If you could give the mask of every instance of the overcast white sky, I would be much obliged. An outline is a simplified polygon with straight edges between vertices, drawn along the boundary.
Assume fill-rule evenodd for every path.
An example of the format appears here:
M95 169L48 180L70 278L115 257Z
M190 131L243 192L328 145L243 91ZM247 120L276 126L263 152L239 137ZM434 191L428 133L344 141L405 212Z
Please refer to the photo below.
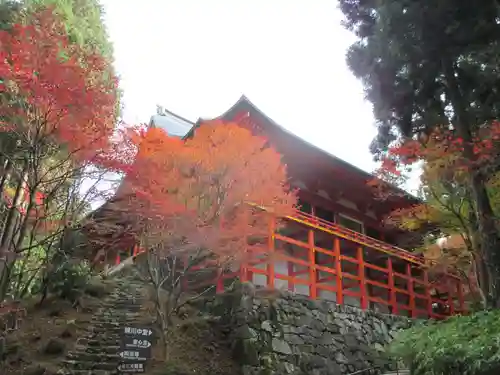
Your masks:
M368 147L375 132L370 104L364 101L361 83L353 77L345 62L345 51L355 38L340 25L342 15L335 0L101 0L106 12L105 19L111 39L114 43L116 64L125 94L125 115L127 121L148 121L158 104L190 120L195 120L199 117L216 117L229 108L243 93L273 119L296 134L343 159L367 171L372 171L374 167Z

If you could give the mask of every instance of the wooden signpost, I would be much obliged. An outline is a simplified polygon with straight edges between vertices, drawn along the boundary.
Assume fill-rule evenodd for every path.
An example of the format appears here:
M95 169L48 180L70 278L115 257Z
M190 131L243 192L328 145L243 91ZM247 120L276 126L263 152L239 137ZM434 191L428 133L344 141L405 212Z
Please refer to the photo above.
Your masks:
M154 335L152 329L148 328L133 326L124 326L122 333L119 355L122 359L119 364L117 370L122 374L144 373L146 368L146 361L151 358Z

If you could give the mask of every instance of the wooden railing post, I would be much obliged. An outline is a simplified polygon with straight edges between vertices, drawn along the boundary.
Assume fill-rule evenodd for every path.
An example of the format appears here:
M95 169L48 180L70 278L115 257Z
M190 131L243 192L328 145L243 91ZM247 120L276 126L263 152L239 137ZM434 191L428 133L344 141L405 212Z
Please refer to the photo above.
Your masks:
M275 241L276 221L274 216L270 214L269 227L269 239L268 248L269 254L268 252L267 273L267 286L270 288L274 288L275 284L275 269L274 264L275 258L274 253L275 255Z
M457 291L459 303L460 313L463 314L465 313L465 304L463 292L463 285L461 280L458 280Z
M368 307L368 298L366 285L365 274L365 267L363 254L363 250L362 246L357 248L358 271L358 275L360 282L361 302L360 300L361 308L363 309L367 309Z
M395 285L393 270L392 258L389 256L387 260L388 276L389 294L389 298L391 310L391 314L395 314L394 315L398 314L397 300L396 296Z
M416 315L415 297L414 288L414 284L411 265L412 264L408 263L406 269L407 280L409 297L410 315L411 317L415 317Z
M340 246L340 241L338 237L335 237L334 242L335 265L336 281L337 290L336 293L337 293L336 302L341 305L343 304L343 296L342 273L341 253Z
M454 315L455 312L454 299L455 294L458 288L455 288L455 291L453 291L453 285L456 285L452 279L448 277L447 278L447 293L448 295L447 302L449 306L449 316Z
M317 298L317 276L315 254L314 231L309 229L308 234L308 244L309 270L310 292L310 296L313 300Z
M427 303L427 310L429 318L432 318L433 314L432 304L432 300L430 292L430 288L428 270L424 268L424 282L425 292Z
M249 280L248 270L248 266L246 262L246 260L243 260L240 266L240 281L243 282L248 282Z
M290 291L294 291L295 289L295 283L293 282L293 278L295 275L294 265L292 262L288 261L287 264L288 276L292 277L291 278L288 282L288 290Z
M241 259L240 258L239 276L240 282L248 282L249 280L248 263L249 258L248 239L248 234L246 230L245 229L244 236L244 244L245 248L243 249L243 253ZM248 211L245 210L245 220L247 224L249 221L249 215Z
M217 270L216 289L216 293L220 293L224 292L224 288L223 271L221 267L220 266Z

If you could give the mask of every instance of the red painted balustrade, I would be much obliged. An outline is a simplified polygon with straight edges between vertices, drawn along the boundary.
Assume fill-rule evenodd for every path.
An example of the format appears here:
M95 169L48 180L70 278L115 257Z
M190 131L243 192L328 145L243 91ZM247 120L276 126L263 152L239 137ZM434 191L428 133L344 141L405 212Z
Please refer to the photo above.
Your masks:
M443 272L437 275L429 270L429 265L421 256L413 254L405 250L338 225L299 211L293 216L287 217L284 228L277 230L273 216L269 214L269 227L268 250L260 254L247 254L246 261L231 272L218 272L211 284L215 283L217 292L222 292L227 284L237 277L242 281L251 281L257 285L280 289L284 289L307 295L312 299L321 298L332 300L340 304L348 304L358 306L363 309L372 309L382 312L418 318L443 319L450 315L466 313L465 298L466 291L460 278L451 272ZM136 255L141 252L135 247L132 255Z

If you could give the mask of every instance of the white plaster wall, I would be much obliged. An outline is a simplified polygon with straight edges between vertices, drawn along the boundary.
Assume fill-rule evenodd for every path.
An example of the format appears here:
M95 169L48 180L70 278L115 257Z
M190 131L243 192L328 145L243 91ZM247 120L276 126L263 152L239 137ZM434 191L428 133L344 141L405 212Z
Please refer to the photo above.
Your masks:
M278 274L288 275L288 267L286 261L278 260L274 262L274 270L275 274L280 273ZM267 277L268 276L254 273L252 281L255 285L260 286L267 286ZM280 279L276 276L274 281L275 285L275 288L288 290L288 280ZM267 264L259 264L254 267L265 271L267 268Z
M289 275L288 270L288 261L278 260L274 262L275 274ZM318 288L318 297L324 299L335 302L337 301L337 296L336 292L329 291ZM258 286L267 286L267 277L268 276L254 273L253 275L252 282ZM295 284L292 291L298 294L309 296L310 292L308 285ZM360 298L344 295L343 298L344 304L359 307L361 307ZM281 290L288 290L290 281L277 278L276 276L275 281L275 288ZM379 303L371 303L372 309L379 312L386 313L390 313L389 306ZM328 280L330 281L322 283L333 286L336 286L336 280ZM356 286L348 289L353 292L360 292L360 286ZM255 268L266 270L266 264L260 264L255 266ZM398 303L405 304L404 297L398 296ZM322 271L321 276L324 277L326 273ZM306 278L307 274L303 276Z

